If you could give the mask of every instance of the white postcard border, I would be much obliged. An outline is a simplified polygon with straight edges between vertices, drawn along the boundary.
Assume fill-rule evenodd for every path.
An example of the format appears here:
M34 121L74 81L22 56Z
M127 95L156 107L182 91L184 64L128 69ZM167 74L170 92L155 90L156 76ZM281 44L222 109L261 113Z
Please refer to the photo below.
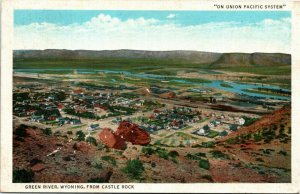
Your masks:
M217 1L176 0L86 0L88 1L76 0L3 0L1 10L1 163L0 167L1 172L0 191L5 192L83 192L127 192L131 193L140 192L171 192L175 193L182 192L203 192L208 193L223 192L227 193L236 192L254 192L281 193L285 192L294 193L300 191L300 164L300 142L297 137L300 137L300 130L298 130L300 123L299 115L300 109L300 92L300 76L300 40L300 2L286 1ZM292 10L292 94L292 183L198 183L188 184L190 183L179 184L155 183L151 184L137 183L129 183L135 187L133 190L117 189L84 189L86 190L70 189L63 190L57 189L25 189L25 185L70 185L68 184L28 184L12 183L12 67L13 33L13 9L69 9L132 10L217 10L213 3L232 4L286 4L284 10ZM74 185L88 185L86 184L71 184ZM127 184L115 184L123 186ZM112 185L110 184L99 184L102 185Z

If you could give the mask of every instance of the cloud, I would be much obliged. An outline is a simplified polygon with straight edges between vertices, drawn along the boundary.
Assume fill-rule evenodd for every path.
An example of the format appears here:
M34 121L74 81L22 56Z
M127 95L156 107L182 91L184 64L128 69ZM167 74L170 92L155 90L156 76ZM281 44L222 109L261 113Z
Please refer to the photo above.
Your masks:
M176 15L174 14L170 14L165 18L170 19L172 19L176 17Z
M64 49L81 49L102 50L125 49L156 50L193 50L219 52L277 52L290 53L291 26L291 22L289 18L283 18L279 20L268 19L255 23L220 22L216 22L194 25L186 25L168 22L167 20L159 20L152 18L140 18L123 20L109 15L101 14L96 17L92 18L87 22L80 24L76 23L67 25L61 25L50 23L34 23L27 25L15 26L14 31L14 49L45 49L49 48Z

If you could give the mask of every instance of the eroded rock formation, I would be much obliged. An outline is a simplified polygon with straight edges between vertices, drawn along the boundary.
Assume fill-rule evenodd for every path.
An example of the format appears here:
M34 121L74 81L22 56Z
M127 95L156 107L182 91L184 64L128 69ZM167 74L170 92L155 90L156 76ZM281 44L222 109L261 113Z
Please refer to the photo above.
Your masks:
M116 134L109 128L105 128L99 133L99 137L101 141L109 147L112 148L119 149L123 150L126 149L126 144L124 139L120 136Z
M126 121L122 121L117 129L116 134L121 136L121 138L125 139L125 140L130 142L135 145L146 145L150 143L151 139L149 133L140 128L139 127L137 124L131 123Z

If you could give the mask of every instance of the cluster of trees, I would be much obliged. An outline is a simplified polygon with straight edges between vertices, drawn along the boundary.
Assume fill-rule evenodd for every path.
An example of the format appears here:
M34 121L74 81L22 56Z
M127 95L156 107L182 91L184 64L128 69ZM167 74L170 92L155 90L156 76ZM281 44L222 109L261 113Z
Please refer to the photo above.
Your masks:
M28 100L29 98L29 93L27 92L24 92L20 93L13 93L13 100L18 101Z
M255 122L257 119L258 118L252 118L244 116L242 117L245 121L246 122L242 125L244 126L248 126Z
M90 136L86 138L86 135L80 130L76 132L76 139L79 141L85 141L94 145L97 146L97 140L93 137Z
M16 169L14 170L13 171L13 183L28 183L33 182L34 177L34 173L30 170L24 169Z
M44 109L41 109L37 110L34 114L35 116L39 116L44 115L45 120L46 119L51 116L53 116L60 117L61 115L58 109L52 109L48 110Z
M281 89L277 89L267 88L263 88L259 87L258 89L257 87L257 90L262 91L264 91L277 94L291 95L291 91L289 91Z
M131 93L122 93L119 95L125 98L133 99L134 98L138 98L139 96L137 94Z
M82 113L74 111L76 110L71 108L70 108L66 108L62 110L67 114L68 114L84 118L93 119L100 119L100 117L96 116L94 113L90 112L86 111L88 112L82 112Z
M143 104L146 108L160 108L165 106L165 104L162 104L157 101L145 100Z
M123 167L123 172L129 175L130 178L135 179L140 179L142 174L144 170L143 163L138 159L134 159L132 160L128 160L126 163L126 165L124 169Z

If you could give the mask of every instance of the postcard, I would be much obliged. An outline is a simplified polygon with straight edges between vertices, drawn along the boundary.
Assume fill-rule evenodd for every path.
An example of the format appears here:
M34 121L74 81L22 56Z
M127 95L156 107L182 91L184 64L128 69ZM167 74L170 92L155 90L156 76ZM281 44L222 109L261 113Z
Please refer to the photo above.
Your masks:
M198 192L291 192L299 192L299 142L296 138L299 134L299 91L299 32L300 2L264 1L260 2L246 1L192 1L188 0L168 1L105 1L61 1L3 0L2 5L1 23L1 192L123 192L127 193L144 192Z

